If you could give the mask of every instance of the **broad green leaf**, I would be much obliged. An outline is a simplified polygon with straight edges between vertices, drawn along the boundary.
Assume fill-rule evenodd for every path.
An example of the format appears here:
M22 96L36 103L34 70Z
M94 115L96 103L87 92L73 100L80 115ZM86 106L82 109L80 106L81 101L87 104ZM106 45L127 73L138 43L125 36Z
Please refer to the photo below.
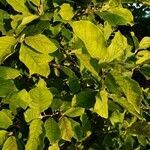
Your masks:
M30 15L28 16L23 17L22 21L20 25L22 26L27 24L40 17L36 15Z
M137 59L136 64L142 64L150 61L150 51L147 50L143 50L138 52L136 57Z
M107 8L105 9L101 12L97 12L98 15L103 19L108 22L113 26L120 25L128 25L128 24L132 25L133 23L133 16L132 14L128 9L119 7L110 7L108 10Z
M69 119L71 123L72 128L74 133L73 137L77 140L79 141L83 139L83 128L81 127L79 122L72 120L74 119Z
M2 150L19 150L18 147L16 139L14 136L12 136L8 138L5 142L3 146Z
M124 93L126 97L128 102L132 105L137 112L140 113L140 109L141 101L143 98L142 99L142 94L141 89L139 85L136 81L133 80L128 77L118 76L114 76L115 79L117 83L120 87Z
M59 13L62 18L62 19L67 20L71 20L73 17L74 16L73 9L70 5L71 4L66 3L63 3L60 7L60 9Z
M20 77L20 71L19 70L4 66L0 66L0 78L7 79L14 79L18 77L19 75Z
M25 5L26 0L7 0L7 1L13 8L15 10L18 12L25 14L29 14L29 11Z
M94 106L95 102L95 93L96 95L95 91L89 90L84 90L79 93L75 95L74 96L72 100L72 106L74 106L86 108L90 108Z
M52 103L53 97L53 96L49 89L45 86L39 86L37 87L36 87L30 90L29 93L32 100L32 103L31 101L30 107L36 109L38 108L40 111L41 112L42 112L47 109L48 109L51 103Z
M6 129L14 123L12 121L11 118L7 115L8 114L3 111L0 111L0 128Z
M38 34L38 35L26 37L25 39L25 43L37 51L44 54L52 53L56 51L57 49L56 45L52 42L49 38L42 34Z
M141 41L140 40L139 49L146 49L150 47L150 37L144 37Z
M19 57L22 62L28 67L30 74L31 75L36 73L46 77L48 77L49 73L50 73L50 69L48 64L53 58L50 56L46 54L40 54L34 51L28 47L24 45L21 45L20 54L20 56Z
M95 60L91 58L89 58L91 57L86 54L80 53L81 52L77 52L75 53L80 62L81 66L82 65L89 71L98 78L99 78L99 74L98 76L99 71L98 62Z
M99 59L104 57L106 53L106 46L104 36L101 30L95 25L89 21L81 20L79 21L75 21L71 23L71 25L76 36L80 38L83 42L84 43L86 48L89 53L93 58L97 58Z
M86 109L83 108L77 107L73 107L69 109L63 114L70 117L75 117L80 116L84 114L84 110Z
M9 102L12 108L13 106L14 108L17 107L15 108L20 107L22 108L25 109L28 107L32 100L30 97L29 93L24 89L20 91L19 92L14 94L11 96L9 101L11 102Z
M127 46L128 44L127 45L127 40L120 32L116 32L114 37L110 45L107 50L107 54L106 61L110 61L109 62L115 59L121 58L120 57L125 55L126 53Z
M150 122L142 121L144 122L141 121L140 121L133 123L128 129L127 127L127 131L132 134L141 135L148 137L150 137Z
M117 110L115 111L111 114L110 120L113 125L116 123L123 123L124 117L124 113L121 113Z
M29 135L27 143L25 147L25 150L35 150L42 149L40 150L44 149L41 147L43 140L41 136L44 131L43 130L43 122L39 119L35 119L37 120L33 120L30 125L29 130Z
M5 97L9 94L13 93L13 92L17 91L17 89L15 85L13 80L8 80L0 78L0 97Z
M104 90L100 91L100 92L99 96L96 96L96 101L94 107L94 112L95 112L99 115L104 118L108 118L108 95L106 91Z
M0 63L2 63L7 57L13 53L14 49L13 49L16 43L17 43L15 38L12 36L2 36L4 37L0 37Z
M114 95L112 96L111 96L114 101L119 104L128 111L132 114L136 116L137 118L142 119L143 119L141 115L140 116L139 112L136 111L136 110L131 103L129 103L127 99L119 96Z
M66 117L62 117L59 122L60 126L58 127L60 127L62 139L66 140L67 141L71 141L71 137L72 138L74 134L71 124L70 120Z
M1 148L8 136L8 132L4 130L0 130L0 148Z
M60 150L60 147L59 149L58 143L54 144L51 144L53 145L49 146L48 150Z
M60 138L60 134L61 135L58 123L54 120L55 119L50 118L48 119L47 119L44 126L45 126L46 134L46 135L49 140L51 144L57 143Z
M25 112L24 115L26 123L27 122L29 122L35 119L41 118L40 112L39 109L28 108Z

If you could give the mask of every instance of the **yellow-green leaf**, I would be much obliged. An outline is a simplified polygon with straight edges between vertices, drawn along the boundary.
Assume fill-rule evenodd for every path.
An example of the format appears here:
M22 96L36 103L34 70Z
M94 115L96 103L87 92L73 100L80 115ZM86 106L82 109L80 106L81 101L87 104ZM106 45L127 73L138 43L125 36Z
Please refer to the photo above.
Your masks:
M70 5L70 4L65 3L61 5L60 8L59 14L61 15L62 19L67 20L71 20L74 15L73 10L73 9Z
M5 111L0 111L0 128L7 129L11 124L12 126L12 122L13 123L11 119L7 114L8 113L3 112Z
M27 0L7 0L7 1L13 8L15 10L18 12L25 14L29 14L29 11L25 5L26 1Z
M0 37L0 63L2 63L5 58L6 60L6 56L7 57L11 54L13 53L14 49L13 49L15 44L17 43L16 39L12 36L2 36L4 37Z
M44 54L52 53L57 50L57 48L55 44L54 45L54 41L53 43L49 38L42 34L38 34L38 35L26 37L25 39L25 43L37 51Z
M76 34L76 36L80 38L83 42L84 43L86 48L90 55L94 58L99 58L97 59L104 58L105 54L106 54L106 50L105 39L102 31L95 25L89 21L81 20L79 21L75 21L71 23L71 25L75 34Z
M95 112L99 115L104 118L108 118L108 95L106 91L104 90L100 91L100 92L99 96L96 96L96 102L94 106L94 112Z
M51 144L57 143L60 138L61 132L60 134L60 130L58 124L54 119L50 118L48 119L47 119L44 126L46 131L46 135L49 140Z
M0 78L7 79L13 79L17 78L20 74L20 71L19 70L4 66L0 66Z
M71 124L70 120L66 117L63 117L61 118L59 124L60 122L60 127L62 139L66 140L67 141L71 141L71 137L72 138L74 134Z
M18 147L16 139L14 136L12 136L8 138L4 144L2 150L19 150Z
M24 45L21 45L20 54L20 56L19 57L22 62L28 67L30 74L31 75L36 73L46 77L49 75L50 71L49 65L48 64L53 58L50 56L46 54L40 54L34 51L28 47Z
M146 49L150 47L150 37L145 37L140 41L139 48L142 49Z
M29 128L29 135L27 143L25 147L25 150L36 150L42 145L43 141L42 136L41 136L44 131L43 130L43 126L42 128L43 123L40 119L36 119L32 121ZM40 148L41 150L44 148Z

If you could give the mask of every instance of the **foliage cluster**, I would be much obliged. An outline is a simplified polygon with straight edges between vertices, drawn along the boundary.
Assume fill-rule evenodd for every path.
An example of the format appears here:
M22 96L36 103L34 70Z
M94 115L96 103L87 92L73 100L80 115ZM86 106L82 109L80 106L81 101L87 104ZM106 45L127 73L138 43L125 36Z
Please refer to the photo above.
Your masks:
M108 149L135 150L147 149L150 142L150 48L150 37L146 36L138 39L133 31L129 31L128 33L122 32L122 28L131 28L135 25L133 13L126 6L126 4L137 2L137 0L67 0L0 0L0 34L1 32L0 41L0 149L5 150L60 150L58 149L73 150L90 149L97 150ZM141 0L140 3L147 8L150 4L149 0Z

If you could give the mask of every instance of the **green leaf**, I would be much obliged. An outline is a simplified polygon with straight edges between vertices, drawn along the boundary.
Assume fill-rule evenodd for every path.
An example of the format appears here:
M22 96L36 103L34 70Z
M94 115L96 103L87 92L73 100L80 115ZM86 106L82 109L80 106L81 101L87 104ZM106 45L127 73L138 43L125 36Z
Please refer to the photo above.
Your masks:
M132 134L141 135L148 137L150 137L150 123L145 121L144 122L140 121L133 123L128 129L127 127L127 131Z
M136 116L137 118L142 119L143 119L141 115L140 116L139 112L136 111L136 110L131 103L128 102L126 98L114 95L111 96L111 97L115 102L119 104L128 111L132 114Z
M72 106L76 106L86 108L90 108L94 106L95 102L95 96L96 92L91 90L84 90L79 93L75 95L74 96L72 100Z
M86 109L83 108L77 107L73 107L69 109L63 114L70 117L76 117L80 116L84 114L84 110Z
M29 93L32 100L31 105L30 103L30 107L36 109L38 108L40 111L41 112L42 112L47 109L48 109L52 102L53 98L53 96L49 89L45 86L40 86L36 87L30 90Z
M57 142L58 142L59 138L60 140L60 134L61 136L60 130L58 124L54 119L50 118L48 119L47 119L44 126L45 126L46 134L46 135L49 140L51 144L53 144Z
M60 127L62 139L66 140L67 141L71 141L71 137L72 138L74 134L71 124L70 120L66 117L62 117L59 122L60 126L58 127Z
M76 36L80 38L84 43L86 48L89 53L93 58L97 58L99 59L104 57L106 53L106 46L104 36L101 30L97 26L90 22L90 21L81 20L79 21L75 21L71 23L71 25Z
M128 77L118 76L114 76L115 79L117 83L120 87L124 93L126 97L128 102L132 105L137 112L140 113L140 107L142 98L143 100L141 89L139 85L136 81L133 80Z
M8 116L6 112L2 111L0 111L0 128L6 129L13 124L13 123L10 117Z
M17 91L17 89L15 85L13 80L7 80L0 78L0 97L5 97L10 94L16 91Z
M124 113L121 113L117 110L115 111L111 114L110 120L113 125L116 123L123 123L124 117Z
M0 130L0 149L6 140L8 136L8 132L4 130Z
M127 49L128 43L127 45L127 40L120 32L116 32L114 37L110 45L107 50L107 54L106 61L110 61L109 62L115 59L121 58L121 56L125 56L126 52L125 50Z
M42 137L43 131L44 133L43 128L43 122L39 119L35 119L37 120L33 120L30 125L29 130L29 135L27 143L25 147L26 150L33 150L42 149L42 145L44 138Z
M81 66L82 65L89 71L98 78L99 78L99 74L98 76L99 71L98 62L90 57L89 55L85 54L82 53L77 51L76 53L75 53L80 62Z
M112 7L108 8L105 9L105 7L102 12L96 12L97 14L98 15L103 19L108 22L113 26L120 25L128 25L128 24L132 25L133 23L133 16L132 14L128 9L119 7Z
M9 103L11 106L12 107L17 108L18 107L22 107L20 108L26 109L29 105L31 102L32 101L28 92L24 89L18 92L19 93L14 93L10 98Z
M144 37L141 41L140 40L139 49L146 49L150 47L150 37Z
M136 57L137 59L136 64L142 64L150 61L150 51L147 50L143 50L138 52Z
M22 21L20 25L21 26L25 25L29 23L38 18L40 17L36 15L31 15L23 17Z
M4 66L0 66L0 78L7 79L14 79L18 77L19 75L20 77L20 71L9 67Z
M50 73L50 69L48 64L53 58L50 56L46 54L40 54L34 51L28 47L24 45L21 45L20 54L19 59L28 67L30 74L31 75L36 73L46 77L48 77L49 73Z
M60 7L60 9L59 13L63 20L71 20L73 17L74 16L73 9L70 5L71 4L65 3L63 3Z
M24 115L26 123L27 122L29 122L35 119L41 118L40 111L39 109L28 108L25 112Z
M25 43L37 51L44 54L52 53L56 51L57 49L56 45L48 38L44 35L42 34L38 34L38 35L26 37L25 39Z
M80 141L83 139L83 128L81 127L79 122L75 121L74 120L69 118L69 119L71 123L72 128L74 133L73 137L77 140Z
M7 1L13 8L15 10L18 12L25 14L29 14L29 11L25 5L26 0L18 0L20 1L16 0L7 0Z
M104 90L100 91L100 92L99 96L96 96L96 101L94 107L94 112L95 112L99 115L104 118L108 118L108 95L106 91Z
M7 57L13 53L14 49L13 49L16 43L17 43L15 38L12 36L2 36L4 37L0 37L0 63L2 63Z
M4 144L2 150L18 150L18 147L16 139L14 136L12 136L8 138Z

